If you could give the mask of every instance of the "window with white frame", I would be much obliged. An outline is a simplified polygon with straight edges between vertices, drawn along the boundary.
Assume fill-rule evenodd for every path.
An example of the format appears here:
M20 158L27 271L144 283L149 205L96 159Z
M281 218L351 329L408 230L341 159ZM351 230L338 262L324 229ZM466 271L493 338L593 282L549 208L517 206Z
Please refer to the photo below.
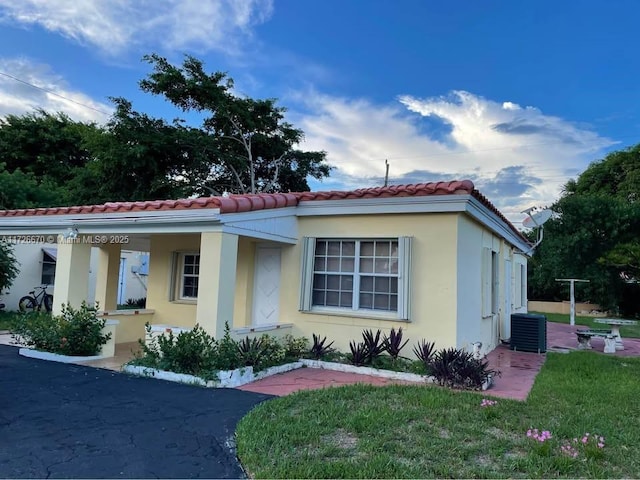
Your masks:
M178 253L178 260L177 297L180 299L185 299L189 300L193 299L197 299L198 294L199 276L199 267L200 255L197 253Z
M56 262L56 258L51 254L45 251L42 252L43 257L42 261L41 284L44 285L54 285L55 279Z
M304 243L302 288L301 297L301 310L332 310L365 314L380 315L391 318L408 319L410 237L362 239L306 238Z

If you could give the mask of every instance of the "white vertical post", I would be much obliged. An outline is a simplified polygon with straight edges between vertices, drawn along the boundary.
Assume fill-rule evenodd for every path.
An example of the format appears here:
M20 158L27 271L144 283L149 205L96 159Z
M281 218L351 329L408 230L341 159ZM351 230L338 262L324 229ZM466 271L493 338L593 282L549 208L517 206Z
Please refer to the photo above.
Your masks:
M571 278L570 283L570 325L575 325L575 280Z
M588 283L590 280L578 279L556 279L556 281L563 282L570 282L570 325L575 325L575 282L584 282Z

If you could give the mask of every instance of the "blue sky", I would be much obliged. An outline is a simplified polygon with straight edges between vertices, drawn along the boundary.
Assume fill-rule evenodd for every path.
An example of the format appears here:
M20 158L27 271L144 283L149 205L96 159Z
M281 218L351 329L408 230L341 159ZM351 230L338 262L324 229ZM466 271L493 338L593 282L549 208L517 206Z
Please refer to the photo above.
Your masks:
M173 118L178 114L161 100L140 92L136 83L150 72L141 55L155 52L178 64L186 52L204 60L209 71L225 70L235 79L238 92L255 98L276 97L288 110L288 119L307 133L303 148L326 150L330 162L337 167L330 179L312 185L314 189L359 188L381 184L387 158L393 184L469 178L515 223L522 219L521 210L534 205L549 205L557 198L563 184L607 152L640 142L640 62L637 21L640 16L639 1L468 1L440 2L425 0L138 0L81 0L0 0L0 115L25 113L35 108L65 112L76 119L104 122L111 110L109 96L123 96L147 114ZM65 97L61 98L2 75L10 75Z

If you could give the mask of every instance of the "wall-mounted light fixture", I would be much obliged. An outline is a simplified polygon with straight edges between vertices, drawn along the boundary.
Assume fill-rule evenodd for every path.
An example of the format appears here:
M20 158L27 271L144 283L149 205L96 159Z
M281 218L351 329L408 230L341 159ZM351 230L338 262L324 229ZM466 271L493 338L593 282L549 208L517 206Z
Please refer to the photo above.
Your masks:
M66 240L73 240L77 239L79 233L76 227L69 227L65 232L62 237Z

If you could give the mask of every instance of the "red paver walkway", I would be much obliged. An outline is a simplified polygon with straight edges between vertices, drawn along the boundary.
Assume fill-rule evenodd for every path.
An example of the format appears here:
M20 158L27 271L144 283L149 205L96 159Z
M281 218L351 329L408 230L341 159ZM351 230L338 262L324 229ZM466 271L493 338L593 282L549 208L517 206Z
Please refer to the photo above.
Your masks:
M545 354L511 351L507 345L501 345L486 356L491 368L501 371L501 376L495 378L493 386L484 395L525 401L533 385L534 381L546 358ZM244 390L281 396L300 390L315 389L359 383L365 383L381 386L392 384L416 384L411 382L401 382L372 376L340 372L322 369L304 368L273 376L239 387ZM547 327L547 350L566 351L577 349L577 342L575 331L579 328L588 328L580 325L573 326L548 322ZM640 356L640 339L623 339L625 347L624 351L616 351L615 356ZM593 351L603 352L604 344L602 339L592 338Z
M319 389L327 387L347 385L359 383L364 383L378 386L382 386L396 384L415 384L412 382L405 382L367 375L342 372L318 368L301 368L288 372L268 377L258 381L237 388L240 389L260 393L270 394L280 396L286 395L300 390Z

